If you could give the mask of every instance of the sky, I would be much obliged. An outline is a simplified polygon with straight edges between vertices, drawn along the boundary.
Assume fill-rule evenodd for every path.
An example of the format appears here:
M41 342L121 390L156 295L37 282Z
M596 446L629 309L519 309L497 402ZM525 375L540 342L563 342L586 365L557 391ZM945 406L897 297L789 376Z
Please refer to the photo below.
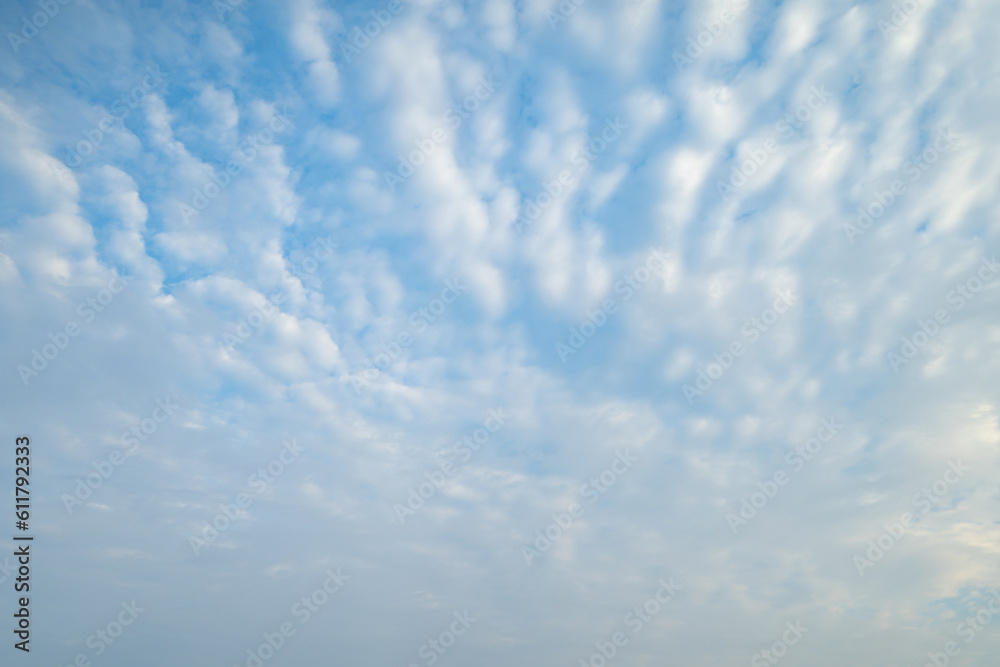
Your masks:
M976 0L658 2L654 0L375 0L368 2L237 0L6 0L0 4L0 470L5 499L0 544L3 665L291 667L302 665L603 667L728 666L987 667L1000 652L1000 204L998 3ZM30 527L15 529L15 447L30 441ZM31 535L30 592L16 593L18 535ZM19 597L29 596L30 651L16 648Z

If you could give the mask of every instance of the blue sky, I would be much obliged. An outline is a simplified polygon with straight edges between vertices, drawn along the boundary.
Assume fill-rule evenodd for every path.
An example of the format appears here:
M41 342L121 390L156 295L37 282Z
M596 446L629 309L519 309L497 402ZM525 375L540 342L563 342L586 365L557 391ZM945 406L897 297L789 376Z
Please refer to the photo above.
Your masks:
M32 652L2 648L23 665L392 665L829 666L992 665L1000 647L998 480L1000 323L997 5L983 2L609 2L393 0L379 3L42 0L0 5L0 331L3 438L32 437ZM4 609L13 610L10 531L0 533ZM14 479L14 454L0 460L4 480Z

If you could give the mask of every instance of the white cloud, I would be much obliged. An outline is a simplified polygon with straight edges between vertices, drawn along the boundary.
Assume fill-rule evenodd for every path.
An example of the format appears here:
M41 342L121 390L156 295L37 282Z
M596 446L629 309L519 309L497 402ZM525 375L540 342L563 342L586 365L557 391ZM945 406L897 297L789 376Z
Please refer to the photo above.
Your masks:
M213 7L63 8L25 50L0 64L10 76L0 93L0 191L5 205L0 238L0 342L7 355L1 419L45 447L32 466L56 502L44 530L77 550L52 553L63 613L38 619L40 660L66 662L58 646L81 646L121 599L141 598L158 617L134 630L165 649L151 657L127 637L107 648L107 664L187 664L193 654L220 664L246 654L253 628L275 628L292 600L310 593L338 565L352 576L314 621L336 629L342 661L419 661L418 649L466 607L483 618L444 658L480 664L577 664L654 592L660 578L675 578L683 591L615 657L622 664L656 664L670 645L679 664L745 664L797 618L811 628L788 664L904 664L943 647L997 579L996 505L998 281L971 277L999 251L993 42L1000 15L990 4L926 5L885 37L876 23L892 9L796 2L745 8L682 73L672 57L729 3L670 7L655 1L581 5L553 29L546 17L560 2L406 2L360 56L347 63L338 42L381 9L301 0L287 7L248 5L220 17ZM100 119L152 61L171 73L86 162L63 166L64 148ZM306 449L197 557L187 544L273 460L288 437ZM147 438L71 515L60 505L134 427ZM432 478L462 438L474 439L490 410L502 410L506 423L437 487ZM908 510L918 521L862 578L851 559ZM587 509L530 567L520 551L575 501ZM779 471L790 478L734 536L727 518ZM591 505L581 493L626 448L640 459ZM924 513L912 501L958 458L971 469ZM844 231L896 178L907 184L852 244ZM725 200L716 187L771 137L776 150ZM960 138L914 179L903 169L948 125ZM280 650L307 660L329 655L330 634L301 632ZM384 177L437 128L434 152L392 189ZM620 281L644 263L652 247L666 252L661 269L626 299ZM180 209L232 160L240 167L190 220ZM520 234L513 225L564 169L573 176ZM82 314L118 270L135 280L88 321ZM826 418L844 426L798 469L793 463ZM468 99L485 76L497 87L456 125L444 115ZM403 526L394 507L425 482L436 490ZM189 589L210 592L228 611L224 617L191 610ZM962 651L969 663L996 655L997 639L986 631ZM928 335L896 373L887 355ZM149 435L158 400L181 406ZM627 127L580 162L616 118ZM786 313L769 312L785 288L796 296ZM469 287L445 305L445 280ZM70 321L81 330L53 357ZM289 115L288 127L264 132L277 113ZM822 85L830 98L810 109L809 96ZM109 581L101 557L115 558L115 582ZM25 383L18 366L45 366ZM689 402L682 387L711 385ZM96 585L87 595L64 572ZM939 308L949 320L925 334ZM564 363L555 343L575 346ZM393 627L391 646L377 628Z

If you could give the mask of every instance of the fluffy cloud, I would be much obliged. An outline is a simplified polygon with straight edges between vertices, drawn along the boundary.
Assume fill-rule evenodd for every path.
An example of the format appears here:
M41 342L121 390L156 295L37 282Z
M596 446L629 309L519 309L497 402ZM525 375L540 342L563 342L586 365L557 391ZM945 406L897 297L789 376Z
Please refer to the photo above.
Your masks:
M966 644L960 623L984 608L998 579L997 498L1000 240L993 45L1000 14L984 3L894 5L713 3L674 8L658 2L489 1L476 8L429 0L358 5L223 2L222 7L66 4L19 49L0 56L0 188L5 206L0 237L0 336L5 362L2 422L33 439L33 523L47 561L35 605L36 658L53 665L96 654L86 639L115 620L123 600L150 609L98 658L108 664L248 663L268 633L290 618L296 630L269 661L276 665L326 661L387 663L593 664L616 631L625 635L609 665L763 663L792 623L809 628L782 660L813 666L920 664L955 640L965 661L986 660L999 648L989 625ZM292 611L339 567L350 578L304 621ZM451 646L439 639L465 610L477 619ZM166 75L128 105L131 93L154 65ZM671 578L680 588L668 604L647 602ZM23 10L0 9L4 25L20 31ZM95 148L77 162L71 151L89 135ZM280 454L292 440L303 452L291 463ZM101 464L125 448L121 465Z

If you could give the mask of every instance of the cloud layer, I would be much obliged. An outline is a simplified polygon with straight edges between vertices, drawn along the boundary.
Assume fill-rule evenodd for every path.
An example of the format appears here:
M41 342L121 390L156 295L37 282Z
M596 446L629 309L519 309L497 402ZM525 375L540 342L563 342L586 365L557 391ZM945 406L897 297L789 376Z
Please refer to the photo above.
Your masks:
M998 572L1000 209L995 39L1000 8L985 2L828 3L485 1L115 3L51 1L0 8L6 44L0 55L0 300L4 438L31 435L35 544L32 665L71 664L80 654L100 665L480 664L569 665L924 665L954 641L953 663L987 665L1000 648L991 605ZM0 462L5 480L14 478L13 454ZM2 586L14 578L0 555Z

